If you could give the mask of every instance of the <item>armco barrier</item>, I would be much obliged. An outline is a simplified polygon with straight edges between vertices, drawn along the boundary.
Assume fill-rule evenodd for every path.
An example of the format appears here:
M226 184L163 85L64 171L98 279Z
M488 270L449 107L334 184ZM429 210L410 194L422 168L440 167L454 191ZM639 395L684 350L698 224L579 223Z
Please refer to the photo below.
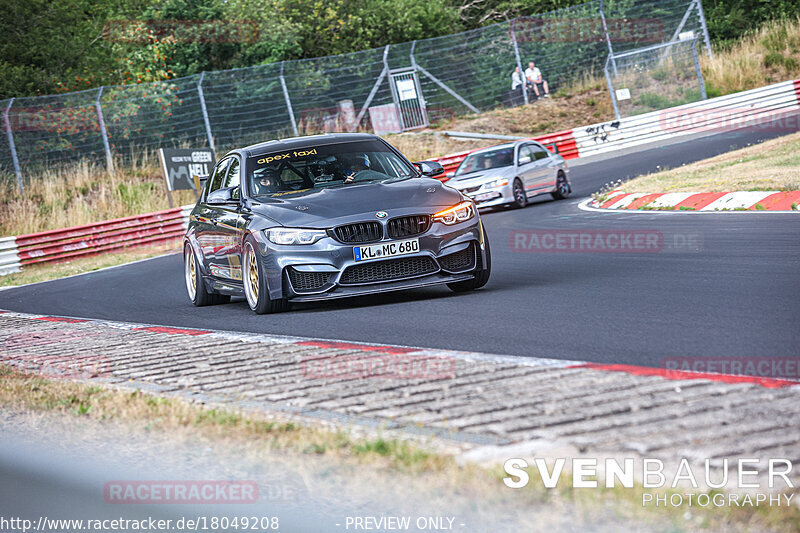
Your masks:
M748 126L785 129L787 133L799 130L796 118L785 119L786 114L796 112L800 107L800 80L791 80L772 85L636 116L586 126L553 134L530 138L550 147L554 144L565 159L579 158L661 141L679 136L709 131L731 130ZM476 150L470 150L437 158L449 176L466 156Z
M19 271L24 265L63 261L79 257L101 254L118 249L157 244L180 239L186 231L189 213L194 206L190 205L162 211L117 219L86 225L0 239L0 276Z

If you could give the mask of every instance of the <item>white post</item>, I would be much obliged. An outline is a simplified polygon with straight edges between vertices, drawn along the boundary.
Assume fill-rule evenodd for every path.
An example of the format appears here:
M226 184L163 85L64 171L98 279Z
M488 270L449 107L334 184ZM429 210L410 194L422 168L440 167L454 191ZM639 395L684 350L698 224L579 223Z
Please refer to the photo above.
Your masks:
M209 146L216 154L216 152L211 131L210 123L203 91L202 86L203 78L204 80L205 71L203 71L197 84L197 88L206 131Z
M107 131L102 110L101 99L104 88L102 85L98 90L98 93L95 102L95 106L102 138L106 157L107 167L108 174L113 174L114 171L112 154L111 154Z
M12 96L4 112L4 122L12 158L12 161L16 177L20 194L24 194L24 188L19 163L15 146L9 115L10 108L11 108L15 99Z
M299 134L297 125L287 87L284 76L284 61L281 61L280 72L280 76L279 76L287 109L290 119L294 135L297 137Z

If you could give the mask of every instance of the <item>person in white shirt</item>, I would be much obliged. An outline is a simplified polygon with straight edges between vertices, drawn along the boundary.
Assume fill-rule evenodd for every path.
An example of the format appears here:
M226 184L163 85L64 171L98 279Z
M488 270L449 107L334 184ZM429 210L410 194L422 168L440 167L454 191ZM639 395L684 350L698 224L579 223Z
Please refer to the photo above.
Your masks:
M528 90L527 84L522 74L519 66L517 66L511 75L512 83L511 89L508 94L507 99L508 103L512 106L518 106L524 104L524 96L523 91Z
M545 97L550 98L548 83L543 78L540 69L536 67L534 62L530 61L528 67L525 71L525 76L532 87L537 98L541 97L543 92Z
M517 89L523 84L519 65L517 66L511 76L512 80L512 88L511 86L512 91Z

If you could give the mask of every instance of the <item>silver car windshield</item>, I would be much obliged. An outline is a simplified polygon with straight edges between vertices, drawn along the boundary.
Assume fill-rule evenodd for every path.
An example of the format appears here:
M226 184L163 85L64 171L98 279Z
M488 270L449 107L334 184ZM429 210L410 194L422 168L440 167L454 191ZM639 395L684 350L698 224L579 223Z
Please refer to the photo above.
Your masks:
M461 175L479 171L492 169L510 166L514 164L514 147L504 147L498 149L474 153L466 157L456 171L454 175Z
M356 142L322 145L255 156L248 160L248 176L250 191L253 196L267 196L330 187L344 187L358 183L395 181L410 178L417 175L416 171L400 157L389 149L381 141L362 141Z

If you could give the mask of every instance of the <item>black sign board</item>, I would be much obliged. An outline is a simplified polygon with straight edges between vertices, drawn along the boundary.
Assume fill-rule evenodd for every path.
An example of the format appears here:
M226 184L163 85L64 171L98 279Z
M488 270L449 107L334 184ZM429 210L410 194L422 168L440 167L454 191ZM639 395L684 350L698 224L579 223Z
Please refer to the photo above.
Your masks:
M208 148L194 149L183 149L161 148L159 153L168 191L198 188L194 176L209 176L214 166L215 158L214 151Z

